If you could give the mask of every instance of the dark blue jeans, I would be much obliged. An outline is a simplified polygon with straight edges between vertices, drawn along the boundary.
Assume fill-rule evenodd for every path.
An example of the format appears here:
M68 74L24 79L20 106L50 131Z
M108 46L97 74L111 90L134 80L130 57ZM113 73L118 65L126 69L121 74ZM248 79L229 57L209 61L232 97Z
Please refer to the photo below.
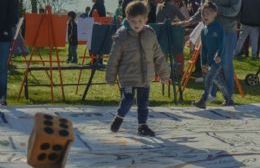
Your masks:
M77 45L69 45L68 52L68 59L69 61L73 61L77 62Z
M232 97L234 89L234 74L233 59L234 51L236 46L237 38L237 34L234 32L225 32L224 48L222 60L223 69L224 73L224 77L226 82L227 89L229 94ZM217 89L215 86L212 88L211 95L215 97L216 97Z
M7 86L8 70L8 60L9 54L10 42L0 42L0 101L6 100L7 96Z
M135 88L131 87L126 87L128 88L122 88L121 91L122 97L119 109L118 110L118 116L123 117L127 116L126 115L129 111L134 102L135 92L137 92L137 98L138 116L138 123L141 124L146 124L148 117L149 109L148 111L149 99L150 88L148 87L139 87Z
M223 70L222 66L219 64L217 65L215 64L211 66L210 69L205 78L204 87L204 93L202 97L203 100L206 101L207 101L208 97L209 94L212 89L214 83L217 86L222 93L225 100L227 101L231 100L231 97L229 93L228 92L226 84L224 77Z

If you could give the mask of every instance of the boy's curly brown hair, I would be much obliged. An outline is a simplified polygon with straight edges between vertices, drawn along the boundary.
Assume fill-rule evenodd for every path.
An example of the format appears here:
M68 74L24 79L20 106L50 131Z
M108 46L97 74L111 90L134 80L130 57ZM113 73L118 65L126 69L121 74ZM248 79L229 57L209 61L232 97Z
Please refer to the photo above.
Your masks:
M143 16L148 16L148 10L147 3L146 3L142 1L136 1L138 0L134 1L128 4L126 8L126 12L125 13L127 17L134 17L142 15Z

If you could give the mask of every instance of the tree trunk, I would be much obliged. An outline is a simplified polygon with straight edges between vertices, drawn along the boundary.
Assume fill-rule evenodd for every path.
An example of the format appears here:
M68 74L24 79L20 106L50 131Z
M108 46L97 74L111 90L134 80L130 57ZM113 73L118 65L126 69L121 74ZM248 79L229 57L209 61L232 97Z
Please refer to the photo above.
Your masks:
M31 0L32 12L33 13L37 13L38 12L37 5L37 0Z
M19 17L22 17L24 15L25 11L24 4L24 0L20 0L19 3Z

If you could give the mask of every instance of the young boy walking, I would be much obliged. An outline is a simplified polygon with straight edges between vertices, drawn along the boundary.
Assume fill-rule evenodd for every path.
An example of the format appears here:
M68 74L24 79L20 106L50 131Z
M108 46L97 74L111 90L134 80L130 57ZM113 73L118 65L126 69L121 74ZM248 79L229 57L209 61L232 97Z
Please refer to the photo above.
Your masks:
M77 23L75 21L76 17L76 13L72 11L71 10L68 14L69 19L68 28L68 41L69 45L68 52L68 56L67 63L76 63L78 62L77 57L77 52L78 40Z
M214 84L216 84L222 93L224 97L225 101L223 105L230 106L234 104L234 103L231 97L228 93L223 74L222 61L224 38L224 30L222 26L215 20L217 16L218 12L217 6L213 2L208 2L203 5L202 10L202 17L203 21L206 26L201 33L202 49L201 56L202 70L205 75L206 73L204 85L204 93L200 100L194 104L200 108L206 108L206 103L209 94Z
M148 10L146 5L140 1L136 1L129 3L126 9L126 19L123 23L123 25L117 32L114 37L114 42L108 64L106 75L106 81L110 84L114 84L118 76L119 81L121 88L122 97L119 109L115 118L111 125L111 132L118 132L124 118L129 111L134 101L135 92L137 92L138 120L139 125L138 130L138 134L144 136L155 136L154 131L149 128L147 124L148 114L148 109L150 88L150 84L155 77L155 73L159 75L162 82L168 82L170 75L169 65L166 63L165 58L160 48L155 32L148 26L146 24L148 17Z

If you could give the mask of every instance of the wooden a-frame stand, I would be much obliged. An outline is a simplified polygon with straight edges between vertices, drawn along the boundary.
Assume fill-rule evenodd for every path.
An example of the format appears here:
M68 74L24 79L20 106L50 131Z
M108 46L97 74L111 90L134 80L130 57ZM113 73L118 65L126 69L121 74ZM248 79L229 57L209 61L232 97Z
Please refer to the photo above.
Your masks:
M33 57L36 51L38 51L38 47L37 49L36 44L40 32L40 28L42 25L44 20L47 19L48 24L49 36L49 45L47 46L49 49L49 60L47 61L43 61L40 55L41 61L42 62L44 66L41 70L45 70L48 75L50 80L51 100L53 103L54 99L54 91L53 72L53 62L57 62L57 67L59 72L60 86L63 100L65 100L64 88L63 84L63 80L62 76L60 62L61 64L59 57L58 48L56 44L56 41L54 33L54 28L53 24L51 7L47 6L44 14L42 14L41 18L40 23L36 29L37 31L36 35L35 35L29 60L26 63L26 69L25 71L23 80L21 84L20 89L18 96L18 100L20 98L24 87L25 89L25 97L28 98L28 74L34 69L30 66L33 61ZM56 61L53 61L53 53L55 50L56 60ZM44 62L49 62L49 67L45 66ZM49 73L47 71L48 69Z
M198 61L200 54L201 47L201 43L200 43L196 45L192 55L192 58L190 59L188 63L188 67L183 76L181 82L181 89L183 93L184 91L187 86L192 74L194 68L197 61ZM237 88L239 92L241 97L244 97L245 95L243 88L235 72L234 74L234 80Z

